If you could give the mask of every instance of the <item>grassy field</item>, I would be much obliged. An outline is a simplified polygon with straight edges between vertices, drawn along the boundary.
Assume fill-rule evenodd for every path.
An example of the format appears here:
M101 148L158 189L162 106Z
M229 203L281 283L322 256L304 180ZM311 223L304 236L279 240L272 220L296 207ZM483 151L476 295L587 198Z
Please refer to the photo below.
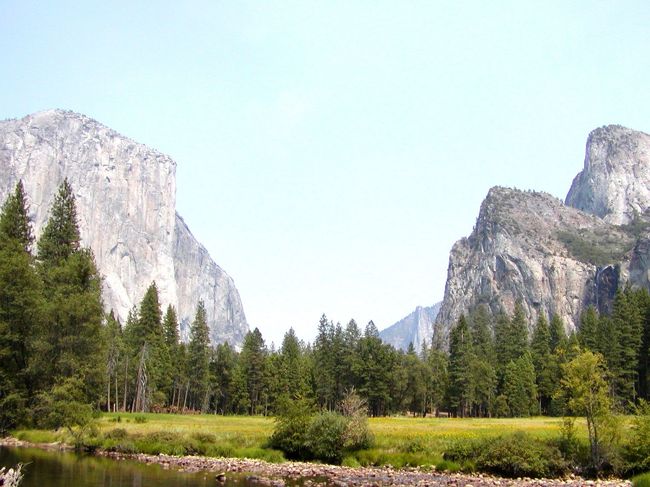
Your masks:
M191 454L218 456L259 458L277 462L284 460L281 453L264 447L274 428L273 418L238 416L111 413L102 415L96 422L96 430L83 440L85 445L110 449L127 453L140 452L146 453ZM440 468L455 468L448 462L444 462L442 456L448 448L459 441L480 438L496 437L522 431L534 437L547 440L560 436L561 419L541 417L520 419L466 419L391 417L387 418L370 418L369 423L374 439L373 448L356 453L344 462L350 465L391 465L399 467L410 465L434 465ZM14 434L20 439L35 442L50 442L59 441L70 443L75 440L65 431L21 430ZM586 427L579 419L576 424L578 436L586 441Z

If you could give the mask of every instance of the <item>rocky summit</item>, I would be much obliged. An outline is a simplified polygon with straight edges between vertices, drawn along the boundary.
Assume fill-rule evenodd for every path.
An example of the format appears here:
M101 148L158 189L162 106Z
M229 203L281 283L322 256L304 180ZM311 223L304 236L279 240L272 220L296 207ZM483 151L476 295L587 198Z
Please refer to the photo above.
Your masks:
M566 198L566 204L578 209L602 218L607 222L619 225L631 223L634 218L644 214L650 206L650 135L616 125L612 125L593 130L587 140L584 168L575 178Z
M436 332L446 337L452 324L463 314L484 303L494 313L502 310L512 314L516 301L521 302L532 325L541 313L549 317L556 313L562 318L568 331L576 329L581 311L589 305L594 305L602 312L609 311L614 294L619 285L625 282L650 288L650 226L647 214L650 203L650 135L617 126L608 126L593 131L589 136L583 170L574 180L565 203L549 194L498 187L492 188L482 204L476 224L470 236L457 242L451 250L444 299L435 324Z
M206 308L212 343L227 342L240 345L248 327L239 295L232 279L213 261L205 248L196 240L183 220L176 212L176 164L171 158L121 135L84 115L62 110L49 110L19 119L0 122L0 200L4 201L19 179L23 180L28 198L31 219L37 237L48 217L49 209L60 183L67 177L75 192L82 244L91 247L103 279L103 294L106 310L112 309L124 323L130 309L140 301L151 282L156 281L162 305L172 304L177 308L181 326L181 335L185 340L199 300L203 300Z
M428 307L418 306L414 311L407 316L391 326L381 331L379 335L382 340L398 349L406 351L411 343L418 354L422 349L422 347L425 342L430 346L432 342L433 334L433 326L439 311L441 304L440 302Z

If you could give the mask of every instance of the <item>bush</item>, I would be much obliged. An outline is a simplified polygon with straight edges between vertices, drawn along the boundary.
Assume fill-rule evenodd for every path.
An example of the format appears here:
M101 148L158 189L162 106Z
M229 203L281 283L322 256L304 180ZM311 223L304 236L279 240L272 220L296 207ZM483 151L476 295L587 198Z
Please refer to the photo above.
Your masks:
M308 401L301 399L292 401L287 398L281 400L275 428L269 442L269 447L281 450L289 459L309 460L313 459L331 463L340 463L345 454L365 448L369 448L372 442L372 438L369 432L365 404L354 391L347 393L341 405L342 414L330 412L313 413L313 406Z
M345 435L348 424L348 420L340 414L331 412L324 412L315 416L308 427L305 445L311 454L313 458L330 463L339 464L343 457L345 442Z
M16 393L11 393L0 399L0 438L10 430L25 421L25 398L22 394Z
M269 441L269 445L273 448L280 450L290 459L303 460L309 459L310 455L309 449L306 445L307 439L307 433L312 417L312 407L310 403L303 399L292 401L286 398L280 402L279 414L276 418L276 425L273 433Z
M457 447L452 447L445 455L445 459L460 462L473 462L478 470L511 477L554 477L564 474L567 470L567 466L559 450L553 446L533 438L522 432L518 432L512 435L495 438L461 442Z
M123 428L115 428L106 432L104 435L105 438L108 439L122 440L127 438L128 436L128 432Z
M636 414L632 421L631 433L628 441L624 448L624 456L627 463L628 469L631 473L647 472L650 468L650 403L642 400L636 410Z

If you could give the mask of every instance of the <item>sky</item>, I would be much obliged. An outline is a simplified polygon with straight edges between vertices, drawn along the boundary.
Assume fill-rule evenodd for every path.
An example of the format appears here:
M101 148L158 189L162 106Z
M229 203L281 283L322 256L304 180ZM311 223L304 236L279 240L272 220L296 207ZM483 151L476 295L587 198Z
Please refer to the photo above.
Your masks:
M305 340L313 340L321 313L344 324L352 318L362 325L371 319L382 330L421 306L431 305L443 298L449 251L455 241L470 234L488 188L497 185L544 191L563 199L583 163L586 137L593 128L614 123L650 133L650 1L455 1L186 1L51 2L0 0L0 119L17 118L43 109L62 108L83 113L131 138L167 154L177 161L177 210L217 263L235 279L250 326L259 327L267 341L278 344L290 326Z

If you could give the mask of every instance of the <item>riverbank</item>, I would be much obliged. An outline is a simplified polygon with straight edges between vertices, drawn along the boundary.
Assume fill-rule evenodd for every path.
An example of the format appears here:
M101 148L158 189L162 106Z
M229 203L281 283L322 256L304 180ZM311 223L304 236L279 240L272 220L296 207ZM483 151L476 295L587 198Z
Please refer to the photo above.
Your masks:
M117 460L127 459L186 472L209 472L215 478L215 485L219 485L220 479L246 474L249 480L264 486L282 487L296 484L300 482L307 487L331 486L342 487L347 486L352 487L441 486L474 487L509 486L575 486L596 485L604 487L630 487L632 482L618 479L608 480L586 480L575 476L564 479L510 479L478 474L465 474L449 473L413 468L402 469L367 467L348 467L296 462L270 463L262 460L231 458L212 458L208 457L136 454L126 454L99 450L95 454ZM9 437L0 440L0 446L69 450L70 446L58 443L32 443Z

